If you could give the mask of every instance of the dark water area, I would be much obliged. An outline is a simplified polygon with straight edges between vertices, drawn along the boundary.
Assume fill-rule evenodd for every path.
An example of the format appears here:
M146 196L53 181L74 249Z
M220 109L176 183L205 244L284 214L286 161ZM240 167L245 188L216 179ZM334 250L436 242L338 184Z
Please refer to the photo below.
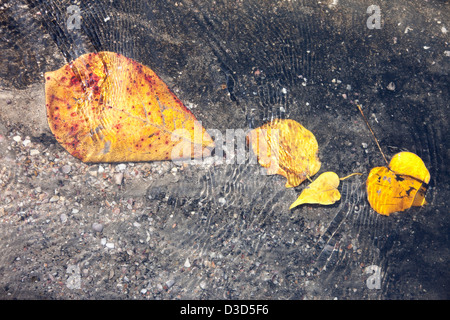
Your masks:
M44 88L44 72L56 70L87 52L112 51L133 59L155 71L190 109L206 128L220 131L255 128L275 118L295 119L313 133L318 140L322 171L335 171L340 177L359 171L364 174L341 182L341 201L331 206L306 205L292 210L288 209L304 186L286 190L282 176L262 176L260 168L247 162L187 167L174 178L169 173L151 181L133 181L139 188L117 189L112 197L117 202L131 197L143 202L143 209L133 216L111 216L104 225L110 236L123 246L123 251L104 253L89 243L81 245L71 226L51 226L47 233L54 236L45 243L32 241L43 227L45 218L23 226L17 221L13 227L31 231L13 234L4 223L0 228L2 258L0 268L0 298L167 299L448 299L450 290L449 190L449 80L450 50L448 46L449 1L282 1L202 1L39 1L3 0L0 6L1 44L0 89L18 96L30 87ZM357 107L361 106L387 158L401 151L410 151L422 158L431 175L426 206L385 217L369 208L364 181L371 168L384 165L384 161ZM14 120L19 110L13 110L7 98L1 101L0 128L5 136L16 129L27 132L27 121ZM50 273L42 268L43 260L51 270L58 270L64 286L50 290L33 282L19 283L33 269L43 280ZM87 187L77 189L77 202L98 212L102 197ZM62 153L51 133L46 129L30 138L36 143ZM66 271L68 264L81 266L80 287L69 289ZM32 262L18 261L14 270L9 266L22 249L23 242L28 243L34 258ZM127 289L113 281L127 268L138 268L140 276L127 276ZM82 215L87 209L74 215L87 225L94 218ZM5 205L6 215L15 211ZM130 228L137 221L140 229ZM69 189L66 197L74 195Z

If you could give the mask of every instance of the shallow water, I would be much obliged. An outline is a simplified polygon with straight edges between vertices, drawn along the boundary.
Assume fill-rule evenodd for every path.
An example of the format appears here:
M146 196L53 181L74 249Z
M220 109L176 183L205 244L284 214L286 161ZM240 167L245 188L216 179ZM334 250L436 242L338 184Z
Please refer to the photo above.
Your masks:
M9 0L1 8L2 41L0 132L6 139L1 143L3 210L1 234L0 296L4 298L27 298L266 299L447 299L449 290L448 187L448 82L449 60L446 46L449 15L448 2L394 1L381 5L381 29L367 28L369 3L358 1L180 1L176 2L106 1L83 1L80 5L80 28L67 29L69 1L29 1ZM260 166L249 163L187 165L157 164L151 174L131 175L132 171L146 172L145 164L128 165L124 184L115 186L112 171L107 171L112 182L88 174L95 165L81 164L64 152L45 125L32 125L28 114L17 116L25 96L42 102L43 72L57 69L83 53L103 50L118 52L153 69L191 110L207 129L252 129L273 118L293 118L312 131L318 140L322 171L336 171L340 177L353 172L369 173L370 168L385 164L354 102L358 99L387 157L405 149L422 157L432 176L427 196L428 206L385 217L373 212L365 197L365 176L351 178L341 183L342 201L330 206L305 205L291 211L287 210L304 186L286 190L284 177L262 175ZM11 138L15 135L28 136L41 152L38 157L28 157L26 147L17 147ZM29 196L38 186L51 196L57 190L65 201L43 203ZM73 166L71 174L52 173L51 168L56 159ZM101 235L91 230L90 225L101 220L105 228ZM101 244L102 237L116 246L109 249ZM61 223L60 214L68 215L68 223ZM72 213L75 201L81 210ZM44 104L32 107L44 111Z

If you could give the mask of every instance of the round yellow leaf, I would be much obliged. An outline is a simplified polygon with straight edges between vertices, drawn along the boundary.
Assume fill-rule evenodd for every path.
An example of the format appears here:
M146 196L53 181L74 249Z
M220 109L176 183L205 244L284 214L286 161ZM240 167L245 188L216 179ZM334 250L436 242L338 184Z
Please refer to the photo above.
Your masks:
M389 215L394 212L398 212L406 210L410 208L415 200L417 192L421 189L423 183L411 177L397 174L388 168L384 167L375 167L370 172L366 184L367 188L368 200L372 208L378 213L384 215ZM424 199L422 196L416 205L423 204Z

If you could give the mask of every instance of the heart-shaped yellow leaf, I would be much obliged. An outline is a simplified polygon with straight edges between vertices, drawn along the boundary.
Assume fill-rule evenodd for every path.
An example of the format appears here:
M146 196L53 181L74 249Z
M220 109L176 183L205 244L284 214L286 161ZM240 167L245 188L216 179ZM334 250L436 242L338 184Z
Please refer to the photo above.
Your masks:
M252 149L257 156L259 164L267 169L267 174L278 174L287 178L286 187L296 187L308 177L310 177L317 173L320 168L321 164L318 157L318 144L314 135L300 124L294 120L288 119L277 119L251 131L248 135Z
M60 69L45 74L46 104L49 125L58 142L72 155L85 162L114 162L186 159L202 157L204 149L212 147L214 142L195 117L171 91L163 81L149 68L120 54L109 52L97 52L83 55Z
M333 172L324 172L314 181L303 190L298 198L290 207L290 209L305 203L314 204L330 205L335 203L336 201L340 200L341 195L337 189L340 183L340 180L337 174Z
M371 206L377 213L388 216L390 213L403 211L408 209L412 206L421 206L426 204L425 197L426 188L423 184L427 184L430 180L430 175L428 170L420 157L410 152L401 152L393 156L388 167L375 167L370 172L366 182L368 200Z

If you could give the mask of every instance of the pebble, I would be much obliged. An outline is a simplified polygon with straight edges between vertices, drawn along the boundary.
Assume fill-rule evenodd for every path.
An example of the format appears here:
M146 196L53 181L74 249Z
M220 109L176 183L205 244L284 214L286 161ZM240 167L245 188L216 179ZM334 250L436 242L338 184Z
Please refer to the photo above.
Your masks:
M202 290L206 290L207 288L207 282L205 281L201 281L199 285Z
M20 142L21 141L21 137L17 135L18 136L14 136L13 139L15 142Z
M186 258L185 262L184 263L184 267L187 268L191 267L191 262L190 264L189 258Z
M40 151L36 149L32 149L31 151L30 149L30 155L32 156L37 155L41 152Z
M126 164L120 163L122 164L118 164L115 168L116 171L124 171L126 168Z
M174 285L175 281L172 279L170 280L168 280L165 284L167 288L168 289L172 287Z
M71 170L71 166L69 165L64 165L61 169L61 170L64 174L68 174Z
M98 167L96 166L92 166L94 167L90 167L88 171L89 174L94 177L97 177L98 171Z
M50 202L57 202L59 200L59 196L55 195L51 197L49 201Z
M103 230L103 225L100 223L93 223L92 225L92 229L96 232L101 233Z
M394 91L396 87L395 84L396 83L390 82L387 86L386 88L391 91Z
M66 222L68 218L66 214L62 213L60 216L60 219L62 223L65 223Z
M106 243L105 246L110 249L114 249L115 246L114 243Z
M121 172L117 173L114 176L114 178L115 184L120 185L122 184L123 178L123 173Z

